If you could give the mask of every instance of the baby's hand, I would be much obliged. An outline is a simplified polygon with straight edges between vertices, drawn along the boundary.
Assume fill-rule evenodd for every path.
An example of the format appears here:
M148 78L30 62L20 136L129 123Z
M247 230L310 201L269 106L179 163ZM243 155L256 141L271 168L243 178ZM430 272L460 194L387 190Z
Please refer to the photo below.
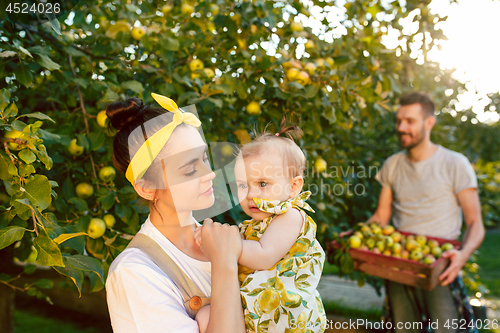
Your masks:
M202 226L197 226L197 227L194 232L194 236L195 242L200 248L202 244L202 238L201 234Z

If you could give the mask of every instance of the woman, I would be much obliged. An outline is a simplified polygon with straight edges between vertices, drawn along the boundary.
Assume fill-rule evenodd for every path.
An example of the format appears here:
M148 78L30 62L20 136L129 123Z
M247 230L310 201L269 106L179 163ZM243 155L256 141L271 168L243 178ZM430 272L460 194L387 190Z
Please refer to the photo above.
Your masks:
M211 311L207 332L245 332L244 322L237 273L237 261L241 252L241 240L236 226L222 225L207 219L201 232L203 243L201 247L196 244L193 234L197 226L191 211L210 207L214 203L212 180L215 176L210 167L206 153L206 146L196 128L201 124L193 114L179 112L174 102L163 96L151 94L165 108L154 108L142 105L141 99L131 98L124 102L116 102L107 107L107 115L112 126L119 131L114 141L113 163L120 171L124 172L138 194L150 202L150 214L138 233L142 237L152 240L166 253L198 288L204 294L211 297ZM112 325L115 333L147 332L198 333L199 329L192 313L188 314L182 294L171 275L167 275L142 249L129 247L114 260L110 268L106 284L107 298Z

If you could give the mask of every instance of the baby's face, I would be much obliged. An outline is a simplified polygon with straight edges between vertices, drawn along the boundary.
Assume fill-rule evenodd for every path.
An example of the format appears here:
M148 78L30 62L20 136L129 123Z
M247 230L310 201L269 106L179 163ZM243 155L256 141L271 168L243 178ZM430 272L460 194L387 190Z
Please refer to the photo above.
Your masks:
M291 179L286 175L282 159L279 155L267 153L260 156L244 158L239 157L235 166L235 176L238 189L238 196L240 204L245 213L256 220L261 220L272 215L269 213L261 212L256 206L252 198L258 198L284 201L290 199L291 187Z

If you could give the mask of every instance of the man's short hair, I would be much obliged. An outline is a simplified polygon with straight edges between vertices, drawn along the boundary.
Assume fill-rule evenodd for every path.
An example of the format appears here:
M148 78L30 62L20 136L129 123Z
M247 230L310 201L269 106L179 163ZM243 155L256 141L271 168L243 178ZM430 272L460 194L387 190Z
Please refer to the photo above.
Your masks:
M418 103L421 105L424 118L426 118L430 116L434 116L435 109L435 105L430 95L424 92L411 92L413 93L408 93L401 96L399 100L399 105L404 106Z

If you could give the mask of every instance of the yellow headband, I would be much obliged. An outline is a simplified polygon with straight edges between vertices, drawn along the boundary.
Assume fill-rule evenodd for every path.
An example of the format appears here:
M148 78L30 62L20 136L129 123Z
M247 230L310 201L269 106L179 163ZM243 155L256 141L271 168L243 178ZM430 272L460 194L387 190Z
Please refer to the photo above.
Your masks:
M133 186L135 180L141 178L147 170L161 150L165 145L176 127L182 123L188 124L194 127L199 127L201 124L200 120L193 114L188 112L181 112L174 101L167 97L153 93L151 93L152 96L158 104L167 110L174 113L173 121L162 128L144 142L132 159L126 171L125 176Z

